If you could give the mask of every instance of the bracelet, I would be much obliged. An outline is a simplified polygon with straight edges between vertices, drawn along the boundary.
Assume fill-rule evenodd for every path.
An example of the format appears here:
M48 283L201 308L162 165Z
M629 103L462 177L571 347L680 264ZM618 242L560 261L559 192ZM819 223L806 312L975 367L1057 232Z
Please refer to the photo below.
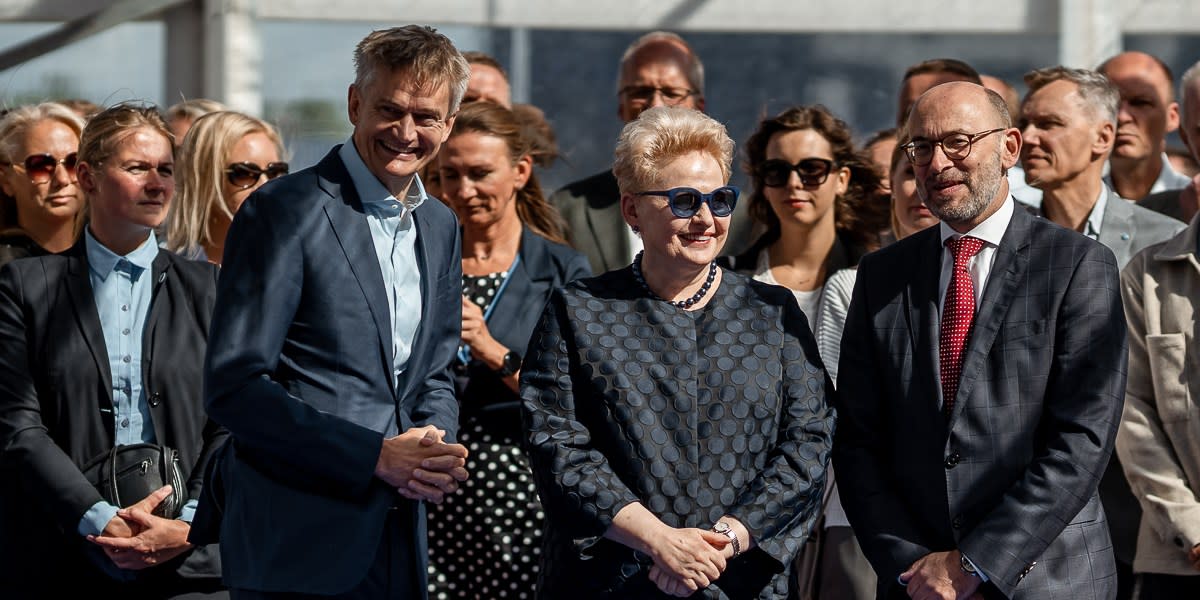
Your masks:
M729 524L723 521L719 521L710 529L714 532L728 537L733 550L733 558L738 557L741 553L741 544L736 534L730 526Z

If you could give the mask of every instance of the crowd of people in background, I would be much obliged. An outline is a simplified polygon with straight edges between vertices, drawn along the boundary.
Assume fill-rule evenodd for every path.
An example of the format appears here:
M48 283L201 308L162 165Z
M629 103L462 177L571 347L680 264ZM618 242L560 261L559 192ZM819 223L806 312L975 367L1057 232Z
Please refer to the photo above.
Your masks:
M616 62L615 108L624 125L610 166L548 194L537 175L559 157L553 125L535 105L513 103L504 65L484 52L461 52L432 28L408 26L374 32L357 45L348 109L354 133L315 166L296 171L273 124L201 98L166 108L65 99L9 108L0 118L0 491L0 596L151 598L704 598L719 599L1018 598L1175 599L1200 595L1200 130L1200 61L1179 76L1149 53L1124 51L1091 69L1041 65L1024 75L1025 93L954 58L933 58L908 68L898 91L895 128L854 132L833 106L796 105L762 119L748 140L733 140L705 108L705 66L682 36L658 30L637 38ZM119 500L94 466L131 447L157 448L174 466L172 484ZM1168 152L1166 136L1177 129L1185 151ZM729 184L740 167L750 189Z

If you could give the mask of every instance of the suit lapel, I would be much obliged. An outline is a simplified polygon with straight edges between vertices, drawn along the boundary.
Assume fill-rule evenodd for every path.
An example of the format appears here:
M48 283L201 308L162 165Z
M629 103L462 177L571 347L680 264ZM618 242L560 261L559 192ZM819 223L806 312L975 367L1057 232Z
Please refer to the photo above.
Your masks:
M908 322L914 373L923 374L922 384L928 389L931 402L920 408L929 410L932 415L939 415L940 385L938 375L938 352L937 345L940 309L938 305L939 295L939 283L942 261L939 228L934 226L919 234L927 237L919 244L917 257L913 264L921 267L916 269L917 276L910 279L907 291L909 316Z
M967 344L964 349L965 356L955 403L950 419L951 426L960 414L983 370L984 365L1006 316L1015 294L1028 266L1028 255L1027 248L1030 242L1030 233L1033 217L1025 211L1019 209L1014 211L1011 221L998 249Z
M82 240L70 251L66 282L68 292L74 307L73 313L99 373L106 394L102 397L107 409L112 410L112 386L111 369L102 329L91 285L85 245Z
M1131 250L1136 231L1136 225L1131 204L1110 190L1108 190L1105 212L1102 217L1101 228L1098 241L1110 249L1115 256L1118 265L1126 265L1131 257Z
M162 316L167 301L161 297L163 285L169 275L172 264L168 257L168 253L160 250L152 264L151 302L144 326L142 341L142 363L141 367L143 388L148 394L153 393L151 375L153 357L157 355L154 350L157 325ZM168 437L163 425L154 417L155 411L151 410L151 418L157 439L162 440Z
M392 329L385 287L369 226L359 197L335 149L318 166L321 187L332 197L323 207L347 262L364 295L377 331L380 355L385 364L385 372L391 373L392 341ZM392 377L387 377L389 386L394 394L395 389Z

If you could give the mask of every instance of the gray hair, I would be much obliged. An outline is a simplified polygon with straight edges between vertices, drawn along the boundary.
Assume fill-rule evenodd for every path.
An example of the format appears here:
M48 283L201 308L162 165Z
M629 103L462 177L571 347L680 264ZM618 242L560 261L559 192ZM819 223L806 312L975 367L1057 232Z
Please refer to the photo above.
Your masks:
M450 93L448 116L456 113L467 88L470 77L470 66L448 38L431 27L415 25L406 26L374 31L359 42L354 51L354 61L356 70L355 87L361 89L370 84L379 68L386 67L393 71L402 70L410 76L414 84L420 87L446 84Z
M688 56L687 64L682 65L686 77L693 90L702 97L704 93L705 76L703 63L683 38L676 33L665 31L653 31L640 37L627 47L623 54L619 64L617 83L618 92L620 90L626 70L640 51L649 45L666 43L675 45L686 52Z
M1094 115L1115 124L1120 104L1120 92L1106 76L1097 71L1059 66L1032 70L1023 77L1028 89L1026 99L1038 90L1054 81L1065 80L1073 83L1078 87L1079 95Z
M731 171L734 143L721 123L698 111L681 107L662 106L649 109L623 128L616 147L613 171L621 193L643 191L655 183L659 170L669 162L691 152L700 152L710 155L720 166L723 181L728 181Z

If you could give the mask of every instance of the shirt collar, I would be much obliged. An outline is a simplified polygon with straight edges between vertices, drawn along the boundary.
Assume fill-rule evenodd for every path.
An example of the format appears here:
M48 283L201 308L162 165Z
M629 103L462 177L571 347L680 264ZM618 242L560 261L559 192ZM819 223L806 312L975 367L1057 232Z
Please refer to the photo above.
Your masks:
M1174 170L1169 159L1169 156L1164 152L1161 157L1162 165L1159 175L1152 187L1150 191L1151 194L1163 191L1185 187L1190 181L1190 179Z
M124 256L118 255L95 239L88 226L85 230L85 244L89 267L104 281L122 259L143 270L148 270L152 268L154 259L157 257L159 249L154 231L150 231L146 240L134 250Z
M1099 196L1090 213L1084 227L1084 234L1094 239L1098 239L1107 205L1109 193L1108 187L1102 184Z
M960 234L944 222L939 223L941 239L943 246L947 240L963 235L974 237L982 240L992 246L998 247L1007 229L1013 215L1015 206L1013 197L1009 194L1004 201L1001 207L984 221L965 234Z
M339 155L363 204L389 204L397 200L367 167L358 152L351 137L339 148ZM428 196L418 174L413 176L413 185L409 186L405 197L402 201L408 212L414 210L422 204Z

